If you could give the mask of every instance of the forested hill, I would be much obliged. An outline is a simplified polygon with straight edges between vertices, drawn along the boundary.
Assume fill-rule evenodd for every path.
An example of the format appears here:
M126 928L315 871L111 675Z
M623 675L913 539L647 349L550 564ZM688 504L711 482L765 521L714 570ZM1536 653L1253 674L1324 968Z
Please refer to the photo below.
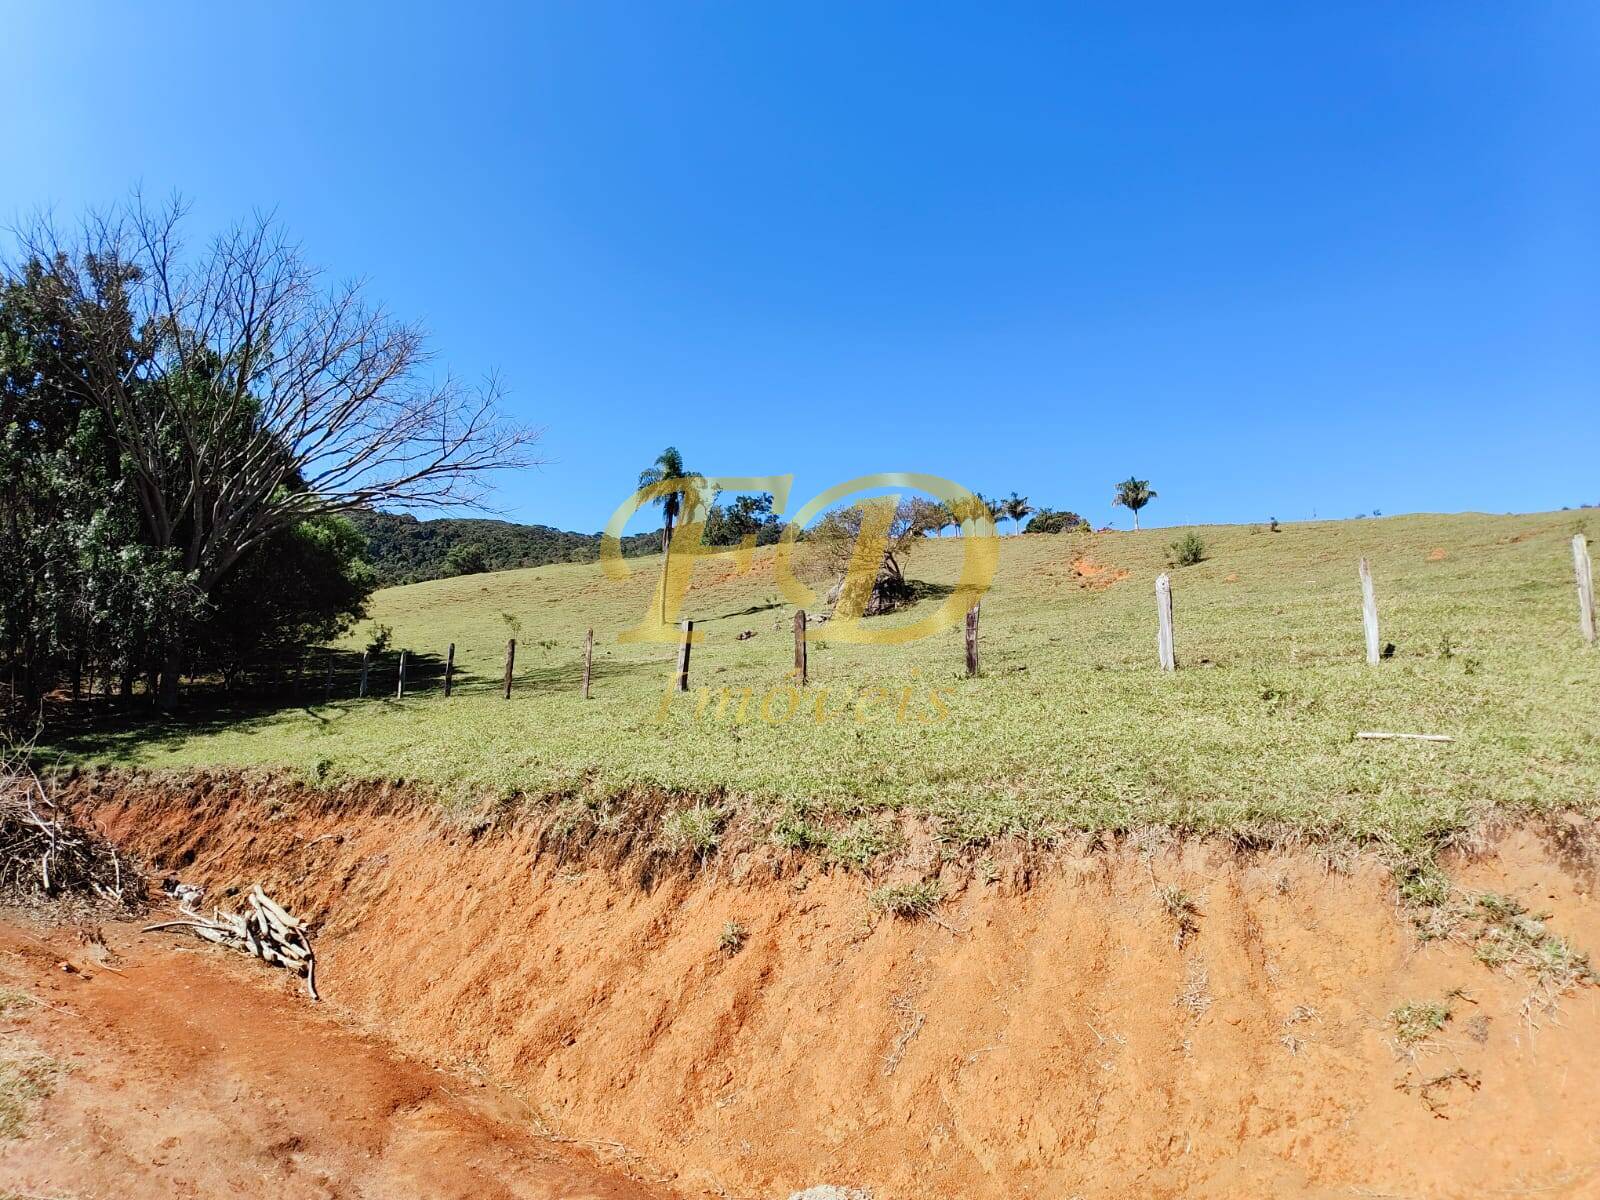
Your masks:
M528 525L496 520L451 518L422 520L410 515L361 510L348 515L368 541L368 558L384 587L464 574L538 566L550 563L595 561L599 553L600 535L564 531L541 525ZM659 534L651 533L623 537L622 546L625 556L659 551Z

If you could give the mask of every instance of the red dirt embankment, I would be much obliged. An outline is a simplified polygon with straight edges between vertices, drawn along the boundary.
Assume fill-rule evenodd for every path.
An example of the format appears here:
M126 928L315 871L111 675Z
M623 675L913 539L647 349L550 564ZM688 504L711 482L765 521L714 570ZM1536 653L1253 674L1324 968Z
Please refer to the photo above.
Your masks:
M0 972L32 999L11 1004L0 1037L0 1055L12 1051L14 1037L68 1069L27 1122L26 1138L0 1143L0 1196L122 1200L241 1197L257 1200L399 1200L663 1200L669 1193L633 1181L573 1147L555 1145L527 1130L527 1116L512 1099L402 1058L375 1038L339 1028L286 989L261 985L283 980L244 959L120 924L103 931L115 961L87 953L66 927L33 930L0 924Z
M998 882L957 881L936 922L870 918L864 879L756 850L719 856L716 872L666 871L642 888L636 859L559 861L530 819L490 827L447 821L399 788L317 789L224 776L185 783L150 778L77 784L108 834L211 894L256 882L319 923L319 981L329 1001L420 1053L468 1062L515 1087L554 1130L623 1146L632 1160L685 1192L768 1198L821 1182L871 1188L877 1200L923 1198L1467 1196L1600 1194L1600 988L1569 993L1557 1014L1519 1015L1529 980L1488 970L1457 944L1418 946L1377 863L1331 874L1312 853L1253 855L1197 843L1146 854L1115 846L1012 862ZM1600 947L1593 869L1525 830L1451 870L1461 884L1518 895L1580 948ZM1421 1048L1398 1047L1390 1011L1407 1002L1444 1002L1452 1016ZM1182 887L1199 902L1181 946L1161 885ZM737 953L720 945L730 920L749 931Z

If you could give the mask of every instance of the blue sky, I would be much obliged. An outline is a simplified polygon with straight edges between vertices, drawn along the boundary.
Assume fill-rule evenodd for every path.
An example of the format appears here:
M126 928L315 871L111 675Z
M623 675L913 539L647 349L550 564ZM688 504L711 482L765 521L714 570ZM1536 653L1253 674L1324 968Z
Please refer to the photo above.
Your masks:
M468 377L498 368L518 414L546 428L547 467L501 481L500 504L512 518L595 531L667 442L708 474L796 474L794 507L831 484L875 470L924 471L1128 525L1109 503L1113 482L1132 473L1154 481L1148 523L1345 517L1361 511L1534 510L1600 500L1600 9L1591 4L1174 5L812 3L443 5L12 4L5 8L0 219L48 206L64 216L142 188L192 199L196 233L256 207L274 207L312 257L431 329L439 362Z

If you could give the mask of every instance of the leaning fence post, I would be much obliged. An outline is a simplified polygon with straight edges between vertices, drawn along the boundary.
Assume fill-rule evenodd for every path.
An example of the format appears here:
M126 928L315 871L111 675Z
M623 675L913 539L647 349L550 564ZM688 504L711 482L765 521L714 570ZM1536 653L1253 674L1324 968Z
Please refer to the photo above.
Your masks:
M694 622L688 618L680 622L681 637L677 668L677 690L685 692L689 690L689 670L691 643Z
M586 632L584 651L582 686L582 698L587 701L590 697L592 657L594 636L592 628Z
M403 698L405 693L406 673L406 651L402 650L399 656L397 676L397 689L396 694L397 698Z
M364 699L368 694L368 685L370 662L370 651L364 651L362 657L359 696Z
M1161 573L1155 581L1158 619L1158 652L1162 671L1174 671L1176 667L1172 600L1170 578L1166 573Z
M969 678L978 675L978 628L980 605L975 601L966 614L965 625L965 657L966 673Z
M1358 571L1362 589L1363 611L1363 623L1367 662L1372 665L1377 665L1380 661L1380 650L1378 616L1372 577L1367 557L1360 558Z
M504 683L503 698L509 700L512 690L513 672L516 641L514 637L507 642L504 676Z
M448 646L444 680L444 698L450 697L452 691L453 671L453 666L455 651L455 644L451 642Z
M1580 533L1573 536L1572 546L1580 612L1580 631L1586 642L1594 644L1597 636L1596 625L1596 604L1592 568L1585 535Z
M802 609L796 612L794 619L794 668L800 686L806 686L808 675L808 654L806 638L807 620L806 612Z

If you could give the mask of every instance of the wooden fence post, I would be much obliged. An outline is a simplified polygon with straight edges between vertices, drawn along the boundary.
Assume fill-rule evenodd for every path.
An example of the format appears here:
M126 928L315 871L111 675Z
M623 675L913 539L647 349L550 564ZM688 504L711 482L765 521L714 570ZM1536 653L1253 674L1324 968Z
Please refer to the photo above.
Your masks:
M1155 581L1158 619L1158 652L1162 671L1176 671L1172 598L1169 574L1161 573Z
M368 696L369 669L370 665L370 651L364 651L362 656L359 695L362 699Z
M406 652L402 650L399 656L397 678L397 689L396 694L397 698L403 698L405 693L406 673Z
M808 677L808 651L806 639L807 613L802 609L796 612L794 619L794 666L800 687L806 686Z
M1362 590L1363 612L1363 623L1367 662L1372 665L1377 665L1380 661L1380 649L1378 616L1372 577L1367 559L1363 556L1360 560L1358 570Z
M587 701L590 697L593 643L594 637L592 628L586 631L584 650L582 689L582 698Z
M1596 605L1592 567L1586 537L1580 533L1573 536L1572 546L1580 612L1580 631L1586 642L1594 644L1597 636L1596 621Z
M503 698L507 700L511 697L516 641L513 637L507 643L504 676L504 685Z
M686 693L689 689L689 669L691 644L694 622L686 618L680 623L681 639L677 667L677 690Z
M455 644L451 642L448 646L444 680L444 697L449 698L452 692L453 676L453 667L455 651Z
M980 603L975 601L966 614L965 625L965 654L966 676L975 677L978 673L978 631Z
M333 688L333 663L332 654L330 650L325 657L325 703L330 702Z

